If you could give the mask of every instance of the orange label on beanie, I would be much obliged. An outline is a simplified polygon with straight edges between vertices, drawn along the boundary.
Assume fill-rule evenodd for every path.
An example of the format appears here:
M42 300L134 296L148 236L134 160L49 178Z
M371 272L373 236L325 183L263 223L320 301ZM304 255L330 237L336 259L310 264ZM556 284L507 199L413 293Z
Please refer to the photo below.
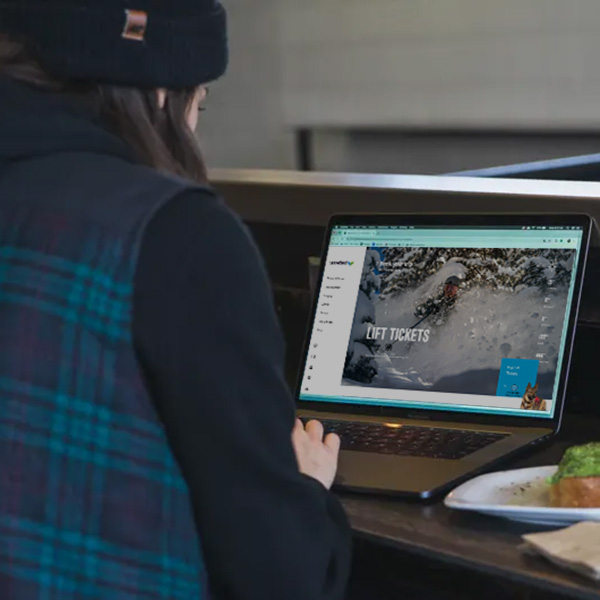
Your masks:
M123 38L137 41L144 41L147 26L148 18L147 12L138 10L132 10L127 9L125 10L126 20L122 35Z

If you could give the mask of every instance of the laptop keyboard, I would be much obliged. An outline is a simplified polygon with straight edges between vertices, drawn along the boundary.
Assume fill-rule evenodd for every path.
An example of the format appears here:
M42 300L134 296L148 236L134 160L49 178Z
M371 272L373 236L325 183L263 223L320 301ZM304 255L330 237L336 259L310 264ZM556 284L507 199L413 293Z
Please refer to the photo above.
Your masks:
M437 458L455 460L460 459L504 438L507 434L405 425L397 427L376 423L354 422L331 420L321 420L326 433L335 433L340 436L342 449L363 452L403 456ZM306 423L309 419L301 419Z

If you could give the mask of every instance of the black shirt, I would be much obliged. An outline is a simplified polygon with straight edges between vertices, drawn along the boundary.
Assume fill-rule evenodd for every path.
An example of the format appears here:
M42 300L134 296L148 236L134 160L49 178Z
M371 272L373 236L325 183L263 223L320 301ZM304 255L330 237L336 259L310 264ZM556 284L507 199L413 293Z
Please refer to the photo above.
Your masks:
M284 348L265 271L257 249L240 221L211 193L193 192L177 198L162 208L150 223L143 238L134 291L134 336L138 353L168 437L189 486L212 589L216 600L335 600L343 598L350 563L350 534L346 518L337 500L318 481L299 474L290 439L296 411L284 379Z

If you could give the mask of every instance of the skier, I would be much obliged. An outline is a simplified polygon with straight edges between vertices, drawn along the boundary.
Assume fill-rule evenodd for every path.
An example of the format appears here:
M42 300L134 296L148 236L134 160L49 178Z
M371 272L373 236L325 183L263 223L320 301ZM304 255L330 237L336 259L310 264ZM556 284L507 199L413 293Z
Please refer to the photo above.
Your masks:
M435 317L433 323L437 325L443 324L449 312L455 305L458 297L461 281L459 277L455 276L451 276L446 279L443 287L440 293L433 297L429 298L417 306L414 313L416 318L420 319L414 327L430 317Z
M430 317L434 316L438 317L432 322L436 325L443 324L449 311L456 303L461 283L461 279L456 276L450 276L445 280L444 285L441 291L437 296L429 298L417 306L414 315L418 320L409 328L413 330ZM394 347L398 340L396 340L383 346L383 351L388 352ZM410 349L414 342L408 342L406 346Z

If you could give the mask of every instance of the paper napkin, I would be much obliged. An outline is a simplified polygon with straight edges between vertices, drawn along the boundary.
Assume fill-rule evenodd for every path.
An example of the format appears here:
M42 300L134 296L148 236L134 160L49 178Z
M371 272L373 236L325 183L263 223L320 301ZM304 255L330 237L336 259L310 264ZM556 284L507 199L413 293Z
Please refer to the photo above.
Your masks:
M600 581L600 522L582 522L567 528L551 532L524 535L525 546L527 550L533 550L559 566L575 571L589 578Z

